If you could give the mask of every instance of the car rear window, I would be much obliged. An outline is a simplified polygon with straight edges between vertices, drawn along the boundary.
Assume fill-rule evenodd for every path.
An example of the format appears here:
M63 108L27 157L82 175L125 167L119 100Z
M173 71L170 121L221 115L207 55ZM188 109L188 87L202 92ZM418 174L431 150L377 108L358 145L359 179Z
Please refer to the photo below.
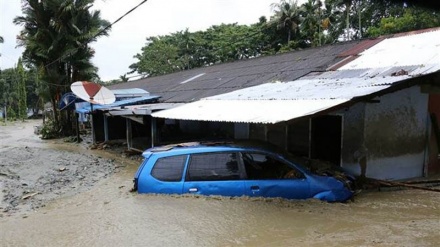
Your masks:
M158 159L153 167L151 175L155 178L162 181L181 181L184 167L187 156L185 155L181 155L177 156L173 156L161 158Z
M237 153L232 153L226 152L224 153L195 154L194 153L191 157L186 180L189 181L205 181L228 180L236 180L240 179L240 173L237 158Z

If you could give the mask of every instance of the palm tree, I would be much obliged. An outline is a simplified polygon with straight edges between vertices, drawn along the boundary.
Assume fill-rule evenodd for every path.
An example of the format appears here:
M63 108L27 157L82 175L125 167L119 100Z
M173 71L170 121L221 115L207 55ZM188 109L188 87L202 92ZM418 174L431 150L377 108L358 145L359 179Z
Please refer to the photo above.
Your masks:
M349 40L351 39L350 34L350 16L352 13L352 1L355 1L353 0L329 0L328 2L336 8L343 10L344 14L341 13L343 12L340 12L341 16L341 19L338 21L342 22L340 23L345 22L344 40ZM342 19L345 18L345 21ZM342 16L343 15L344 15L343 18Z
M319 0L309 0L301 6L301 14L303 21L300 26L300 28L306 39L312 46L321 46L322 26L321 28L322 16L321 10L322 2Z
M286 1L287 0L281 0L281 3L274 3L271 5L274 12L274 16L269 23L271 25L276 24L278 29L283 29L287 30L287 43L291 42L292 31L295 35L299 30L299 26L301 22L301 14L300 16L301 11L299 6L297 5L297 1L290 0Z
M23 15L15 18L13 23L24 26L18 38L20 45L25 47L23 58L24 62L42 71L41 80L46 82L55 115L54 119L57 126L59 122L56 108L58 101L60 95L68 91L73 80L86 80L96 75L97 69L91 62L94 52L89 46L90 43L95 41L100 36L108 34L109 29L103 29L110 23L101 19L99 11L88 11L95 0L48 0L44 1L36 0L23 0L23 5L22 9Z
M326 0L324 4L324 8L322 12L322 28L327 31L326 34L324 43L332 43L338 40L344 32L344 14L342 11L340 3L341 0Z

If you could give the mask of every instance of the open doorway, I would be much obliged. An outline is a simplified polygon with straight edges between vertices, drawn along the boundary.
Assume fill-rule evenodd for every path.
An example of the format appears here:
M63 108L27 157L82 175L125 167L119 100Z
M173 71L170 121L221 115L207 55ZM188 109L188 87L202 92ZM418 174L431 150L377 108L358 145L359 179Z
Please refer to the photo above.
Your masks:
M311 147L310 153L312 159L318 159L328 161L336 165L340 166L341 162L341 153L342 131L342 116L329 115L327 116L321 116L313 118L311 124Z

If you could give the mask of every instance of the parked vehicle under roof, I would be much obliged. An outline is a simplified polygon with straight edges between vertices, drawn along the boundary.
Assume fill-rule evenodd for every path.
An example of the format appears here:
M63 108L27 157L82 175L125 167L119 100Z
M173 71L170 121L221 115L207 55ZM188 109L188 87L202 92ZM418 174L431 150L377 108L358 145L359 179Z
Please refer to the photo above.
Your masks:
M287 156L266 148L262 148L261 145L238 143L201 143L195 142L170 145L151 148L143 152L144 159L134 177L134 190L140 193L179 194L193 194L229 196L278 197L290 199L303 199L314 198L330 202L343 202L353 197L353 192L350 188L350 181L332 176L321 176L313 173L308 169L292 161Z

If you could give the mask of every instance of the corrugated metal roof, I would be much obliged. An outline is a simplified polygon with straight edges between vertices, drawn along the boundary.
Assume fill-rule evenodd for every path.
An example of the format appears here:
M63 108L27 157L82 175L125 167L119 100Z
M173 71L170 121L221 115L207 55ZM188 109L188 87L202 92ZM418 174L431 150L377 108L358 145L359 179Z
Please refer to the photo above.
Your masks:
M338 55L340 57L344 57L357 55L362 52L370 48L380 42L385 38L381 37L379 38L373 39L369 39L363 40L358 44L355 46L343 52Z
M357 69L386 68L404 66L428 66L432 68L432 70L420 70L424 73L429 73L437 71L440 63L440 30L437 29L433 31L419 33L415 35L409 35L391 38L386 39L367 50L361 53L359 58L339 68L338 70Z
M288 82L283 82L269 83L224 94L206 98L206 100L293 100L301 100L342 99L351 99L355 97L366 95L379 91L387 87L394 82L409 78L408 76L399 76L401 77L375 78L348 78L326 79L304 79Z
M312 48L269 56L263 56L256 58L221 64L174 73L161 76L152 77L109 86L110 89L127 88L141 88L146 90L153 94L162 96L160 102L179 103L186 103L195 101L203 98L273 81L290 81L295 80L313 71L324 71L331 65L343 59L337 56L342 52L360 43L362 41L353 41L351 42L341 43Z
M349 101L355 97L367 95L383 90L391 86L393 82L400 81L411 77L405 75L396 77L358 78L314 79L303 79L287 82L280 82L268 83L257 86L206 98L202 100L171 109L152 114L153 117L174 119L208 121L244 122L253 123L275 123L313 114L330 108Z
M416 76L429 73L434 72L440 69L440 62L439 64L417 65L406 66L384 67L375 68L367 69L359 69L341 70L331 71L316 73L312 73L302 78L304 79L331 79L354 78L384 78L392 76L401 75Z
M93 110L105 110L120 106L132 105L137 103L146 102L153 102L161 97L157 96L145 96L143 97L139 97L115 101L114 103L105 105L93 104ZM75 112L82 113L88 113L92 110L90 104L87 105L81 108L77 108Z
M346 46L339 46L335 45L290 53L215 66L193 71L190 75L184 78L191 78L198 74L205 73L205 75L179 86L172 86L175 82L167 84L166 101L188 102L202 98L202 100L152 114L153 117L188 120L260 123L275 123L313 114L334 107L351 100L356 97L369 95L383 90L390 87L395 83L440 70L440 29L432 31L386 39L360 54L360 57L348 63L337 70L320 73L312 73L308 76L309 72L323 71L330 65L343 60L335 57L345 51L354 53L359 51L366 46L371 46L374 42L362 44L356 47L357 43L351 43ZM259 85L251 88L239 89L249 85Z
M151 115L152 112L159 110L161 110L173 108L183 104L181 103L155 103L151 104L147 104L135 105L124 106L114 107L110 108L106 114L107 115L114 116L135 115Z
M129 88L127 89L117 89L111 90L115 95L116 98L121 98L136 97L147 96L151 94L143 89L137 88Z
M233 122L260 123L275 123L315 113L348 101L344 99L330 100L323 100L236 100L202 100L167 110L157 112L152 114L153 117L173 119L208 121Z

